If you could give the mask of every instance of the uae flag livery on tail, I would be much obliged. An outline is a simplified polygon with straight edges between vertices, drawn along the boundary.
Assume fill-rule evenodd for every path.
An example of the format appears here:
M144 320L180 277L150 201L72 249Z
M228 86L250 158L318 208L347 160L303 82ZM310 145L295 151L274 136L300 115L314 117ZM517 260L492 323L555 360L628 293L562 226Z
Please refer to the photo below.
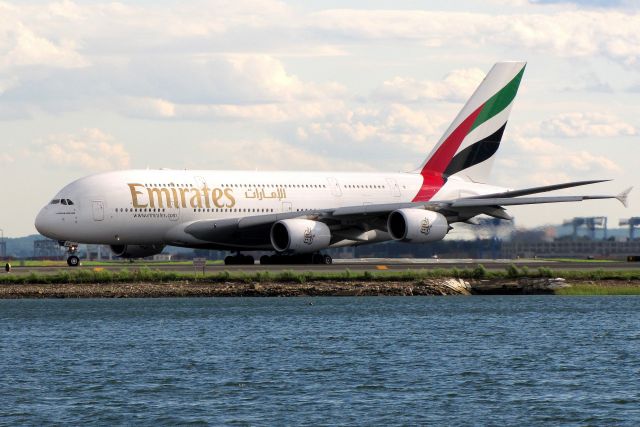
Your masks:
M493 162L494 155L498 149L505 129L510 111L526 66L526 62L502 62L494 65L424 162L416 172L422 175L423 183L413 200L414 202L429 201L440 190L449 177L454 175L463 180L485 183Z

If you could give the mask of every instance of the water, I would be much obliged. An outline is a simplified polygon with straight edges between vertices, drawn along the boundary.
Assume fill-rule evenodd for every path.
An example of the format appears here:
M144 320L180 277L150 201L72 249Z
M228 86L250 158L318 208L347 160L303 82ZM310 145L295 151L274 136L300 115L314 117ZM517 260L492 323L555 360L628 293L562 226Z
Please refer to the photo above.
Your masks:
M76 300L0 300L0 424L173 425L177 424L282 425L340 424L345 425L425 424L452 425L636 425L640 424L640 297L585 297L528 296L512 297L359 298Z

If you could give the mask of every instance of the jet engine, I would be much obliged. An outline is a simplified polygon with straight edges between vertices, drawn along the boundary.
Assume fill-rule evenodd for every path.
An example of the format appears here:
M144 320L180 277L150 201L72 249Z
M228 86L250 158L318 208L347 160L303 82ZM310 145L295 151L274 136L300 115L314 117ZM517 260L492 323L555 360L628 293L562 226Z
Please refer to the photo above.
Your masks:
M387 223L388 231L392 238L396 240L414 243L422 243L442 240L448 232L449 226L445 217L439 213L427 210L419 209L407 208L394 211L389 215Z
M165 246L160 244L154 244L150 245L111 245L110 248L114 255L124 258L142 258L154 255L161 253Z
M275 222L271 228L270 237L272 245L276 251L281 252L306 253L312 253L328 247L330 243L331 235L330 231L327 225L318 221L303 219L286 219Z

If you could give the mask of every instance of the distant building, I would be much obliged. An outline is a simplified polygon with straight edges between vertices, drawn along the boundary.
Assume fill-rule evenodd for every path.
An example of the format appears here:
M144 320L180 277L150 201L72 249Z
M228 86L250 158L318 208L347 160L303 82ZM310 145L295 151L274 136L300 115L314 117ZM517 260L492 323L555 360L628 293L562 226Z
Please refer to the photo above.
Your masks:
M35 240L33 244L34 246L34 258L45 259L62 259L65 254L64 248L61 248L57 241L49 239L44 239L40 240Z
M591 240L587 238L577 240L571 239L556 240L551 242L542 241L534 242L519 241L503 242L501 248L502 258L531 258L535 257L550 258L582 258L586 257L609 258L624 258L630 255L640 255L640 240L628 241L619 241L615 239L605 240Z

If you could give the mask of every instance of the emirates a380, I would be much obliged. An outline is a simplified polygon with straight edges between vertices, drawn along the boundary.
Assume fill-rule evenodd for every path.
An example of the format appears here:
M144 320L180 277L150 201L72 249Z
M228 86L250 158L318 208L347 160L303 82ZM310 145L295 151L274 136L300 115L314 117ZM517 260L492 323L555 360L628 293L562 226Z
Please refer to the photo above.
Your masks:
M272 251L274 255L261 257L260 263L331 263L331 257L320 252L328 248L367 244L392 240L413 243L427 243L442 240L456 223L468 222L479 215L511 220L504 206L583 201L589 199L617 199L626 205L628 190L618 195L538 196L545 192L601 182L597 180L573 182L517 190L489 185L487 181L491 166L501 142L512 106L525 69L525 62L502 62L495 64L419 168L409 173L277 172L184 170L126 170L95 174L72 182L59 191L37 216L35 226L41 234L56 240L69 248L68 264L75 267L80 261L75 252L79 243L109 245L116 256L133 258L150 256L161 252L166 245L195 248L228 250L237 253L225 259L227 264L254 264L254 258L245 252Z

